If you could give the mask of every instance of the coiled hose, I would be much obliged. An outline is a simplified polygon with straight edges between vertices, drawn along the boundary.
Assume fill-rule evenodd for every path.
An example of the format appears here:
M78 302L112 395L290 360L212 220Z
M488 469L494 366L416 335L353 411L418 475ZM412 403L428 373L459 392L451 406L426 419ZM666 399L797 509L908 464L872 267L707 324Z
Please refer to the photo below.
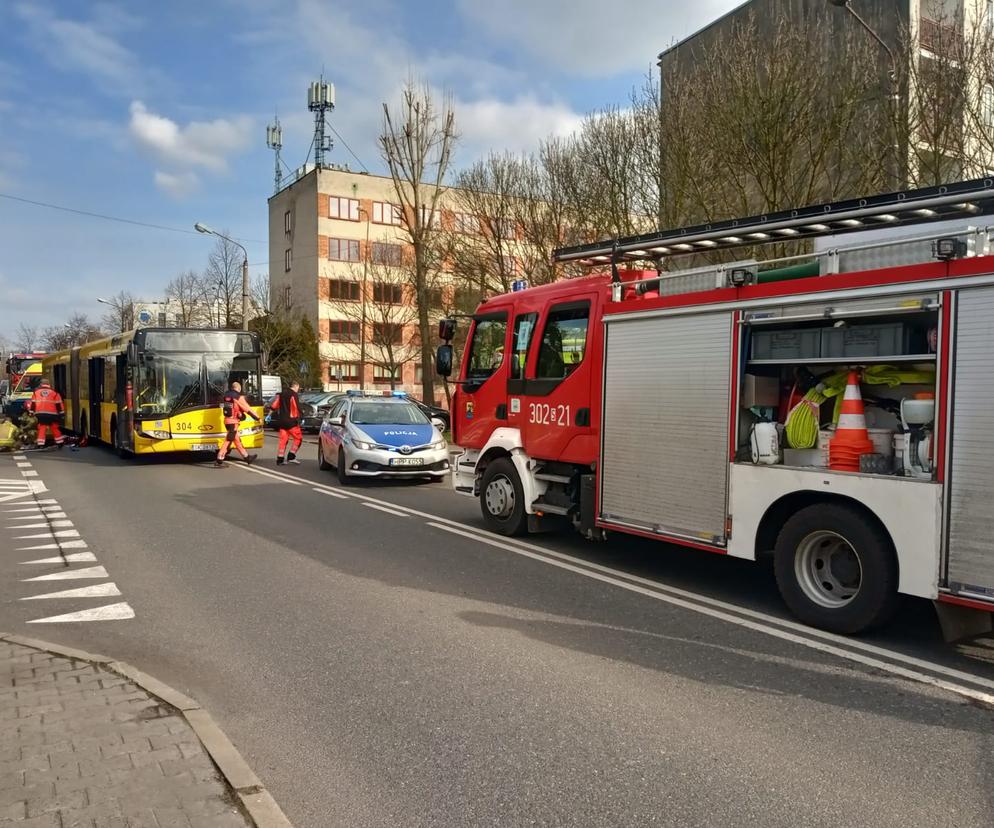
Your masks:
M788 445L795 449L806 449L815 447L817 443L820 420L820 406L827 398L824 385L820 383L814 387L810 389L788 414L785 426Z

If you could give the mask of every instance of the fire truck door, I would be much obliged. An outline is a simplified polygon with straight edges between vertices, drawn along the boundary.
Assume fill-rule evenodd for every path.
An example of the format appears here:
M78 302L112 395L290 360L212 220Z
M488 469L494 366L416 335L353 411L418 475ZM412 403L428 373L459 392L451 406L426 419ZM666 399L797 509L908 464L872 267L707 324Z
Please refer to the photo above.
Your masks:
M591 308L597 297L591 296L550 305L546 310L534 335L529 354L527 376L521 397L510 395L512 414L520 424L524 444L531 457L582 462L589 458L571 454L574 437L590 434L591 360L587 358L592 332L589 325Z
M453 430L458 436L459 444L468 448L483 448L494 429L507 424L507 409L506 376L509 359L507 358L508 316L507 311L498 311L476 316L471 332L458 408L453 413Z

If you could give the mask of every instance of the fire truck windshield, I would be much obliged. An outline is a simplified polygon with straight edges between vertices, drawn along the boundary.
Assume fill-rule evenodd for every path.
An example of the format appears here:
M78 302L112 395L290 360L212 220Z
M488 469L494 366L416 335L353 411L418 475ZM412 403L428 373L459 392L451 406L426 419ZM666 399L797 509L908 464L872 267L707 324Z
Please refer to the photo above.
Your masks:
M507 322L506 315L477 318L472 337L468 359L466 380L482 382L491 376L503 364Z

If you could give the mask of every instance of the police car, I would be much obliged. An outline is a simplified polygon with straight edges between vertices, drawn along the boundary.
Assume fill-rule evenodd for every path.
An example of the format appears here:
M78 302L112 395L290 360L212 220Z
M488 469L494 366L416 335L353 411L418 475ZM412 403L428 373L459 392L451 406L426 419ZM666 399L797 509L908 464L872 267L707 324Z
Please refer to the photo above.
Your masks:
M447 444L439 431L424 413L401 392L394 392L390 397L365 395L361 392L350 391L330 409L321 426L318 447L319 466L323 470L336 469L341 484L348 484L351 478L366 477L428 478L436 481L446 479L450 469Z

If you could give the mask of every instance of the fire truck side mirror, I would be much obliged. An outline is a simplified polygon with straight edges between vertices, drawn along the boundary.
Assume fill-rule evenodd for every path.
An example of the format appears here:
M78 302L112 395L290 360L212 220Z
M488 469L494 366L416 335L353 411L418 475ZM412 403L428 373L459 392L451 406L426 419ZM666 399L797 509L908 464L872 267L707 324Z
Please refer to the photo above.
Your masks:
M456 329L456 322L454 319L444 318L439 321L438 331L440 339L447 343L451 341L454 338Z
M452 375L453 361L453 351L452 346L446 343L438 347L436 352L435 363L436 375L443 377L448 377Z

